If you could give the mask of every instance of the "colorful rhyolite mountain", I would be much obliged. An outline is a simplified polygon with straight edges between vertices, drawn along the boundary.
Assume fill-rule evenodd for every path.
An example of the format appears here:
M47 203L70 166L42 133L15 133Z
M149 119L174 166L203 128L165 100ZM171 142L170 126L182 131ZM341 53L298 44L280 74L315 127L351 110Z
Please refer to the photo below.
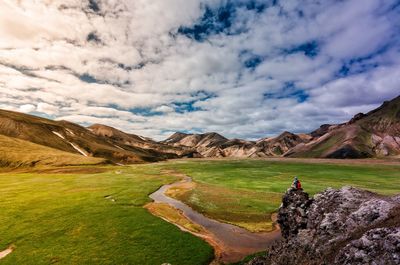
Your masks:
M384 102L382 106L366 114L359 113L347 123L332 125L326 124L309 134L296 134L285 132L276 137L250 141L238 139L228 139L217 133L193 134L188 134L177 132L164 141L158 142L148 138L126 133L105 125L96 124L86 128L68 121L55 121L30 115L0 109L0 132L2 144L0 161L0 165L21 165L52 164L52 157L74 154L64 163L69 164L104 163L109 162L126 164L133 163L148 162L185 157L266 157L275 156L325 158L359 158L393 156L400 156L400 96L390 101ZM20 156L4 155L9 154L24 153L24 149L29 150L30 156L21 161ZM91 159L97 157L102 159Z
M337 125L324 125L310 135L314 137L310 142L300 144L287 152L284 156L295 157L315 157L338 158L360 158L390 156L396 156L400 154L400 96L390 101L384 102L382 106L366 114L360 113L356 115L349 122Z

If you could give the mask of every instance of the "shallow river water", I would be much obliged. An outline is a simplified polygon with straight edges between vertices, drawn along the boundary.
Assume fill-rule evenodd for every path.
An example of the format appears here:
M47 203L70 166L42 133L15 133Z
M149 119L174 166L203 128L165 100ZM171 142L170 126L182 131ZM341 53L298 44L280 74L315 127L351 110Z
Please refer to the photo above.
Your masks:
M235 262L240 260L250 254L263 251L276 240L280 239L280 231L278 230L267 233L253 233L243 228L211 219L197 212L182 202L167 196L165 193L168 189L186 182L191 182L191 177L187 177L183 180L175 183L162 186L160 189L150 195L150 197L157 203L166 203L173 207L182 211L185 216L193 222L202 226L212 235L214 240L219 246L221 250L220 259L225 262Z

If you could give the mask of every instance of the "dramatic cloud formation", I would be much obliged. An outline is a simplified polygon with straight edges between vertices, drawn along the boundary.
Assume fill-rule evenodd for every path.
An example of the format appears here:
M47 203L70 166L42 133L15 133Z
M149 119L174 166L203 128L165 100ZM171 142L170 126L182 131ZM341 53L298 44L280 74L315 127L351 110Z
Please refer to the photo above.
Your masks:
M295 132L308 132L323 123L332 123L345 121L358 112L367 111L400 94L400 3L396 0L339 1L333 0L281 1L273 0L90 0L1 0L0 8L0 107L57 119L64 119L83 124L103 123L131 132L160 139L175 131L189 131L194 132L217 131L229 137L260 138L287 130Z

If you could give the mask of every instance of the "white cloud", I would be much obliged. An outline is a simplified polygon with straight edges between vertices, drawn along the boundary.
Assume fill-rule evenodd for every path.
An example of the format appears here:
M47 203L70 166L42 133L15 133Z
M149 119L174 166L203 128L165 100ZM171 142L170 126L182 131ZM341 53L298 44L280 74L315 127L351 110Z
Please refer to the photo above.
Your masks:
M230 137L256 138L278 133L283 130L309 131L323 123L342 122L359 111L365 111L398 94L400 60L397 16L400 8L393 8L395 1L370 0L362 4L357 0L345 1L281 1L274 6L271 1L254 1L268 6L260 12L246 8L249 1L199 0L138 0L132 1L98 0L99 11L90 9L87 1L69 0L22 0L18 1L4 0L0 5L0 107L27 112L35 112L84 124L101 123L159 139L176 130L199 131L218 131ZM207 36L203 41L197 41L177 32L180 27L190 27L199 22L207 6L214 11L230 3L230 28ZM257 57L261 63L253 69L244 67L245 61ZM310 43L317 43L311 57L303 47ZM217 22L217 17L209 18L208 25Z
M35 109L39 112L44 113L50 115L54 115L59 113L59 107L55 105L45 103L41 102L39 104L38 102L37 109Z
M166 105L161 105L163 106L160 106L154 109L155 112L169 113L174 112L174 108L171 107Z
M31 104L24 104L26 105L22 105L19 107L19 111L21 112L28 113L34 111L36 108L36 106Z

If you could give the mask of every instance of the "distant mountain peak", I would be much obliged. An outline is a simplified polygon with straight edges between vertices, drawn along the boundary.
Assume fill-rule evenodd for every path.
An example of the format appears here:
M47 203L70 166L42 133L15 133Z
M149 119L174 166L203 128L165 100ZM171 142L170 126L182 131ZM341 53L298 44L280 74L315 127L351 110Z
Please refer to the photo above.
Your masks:
M294 134L288 131L284 131L284 132L280 134L277 138L292 137L297 135L295 134Z

